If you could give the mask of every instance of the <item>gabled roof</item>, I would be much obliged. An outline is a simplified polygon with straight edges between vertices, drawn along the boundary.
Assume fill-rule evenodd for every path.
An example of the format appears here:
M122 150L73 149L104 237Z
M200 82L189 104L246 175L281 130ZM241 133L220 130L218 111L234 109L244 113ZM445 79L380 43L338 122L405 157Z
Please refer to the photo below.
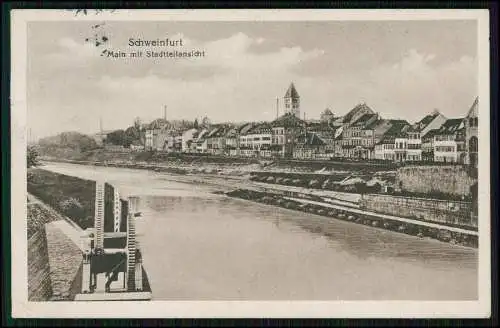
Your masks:
M325 141L320 138L316 133L311 132L307 132L307 133L303 135L298 138L298 143L299 143L305 146L317 146L326 145Z
M344 116L342 120L343 123L349 123L351 122L353 117L362 110L366 110L370 113L374 113L374 112L370 107L363 103L356 106L352 109L345 115Z
M271 124L267 122L265 122L255 125L246 132L246 134L260 134L266 132L271 132L271 128L272 128Z
M377 126L384 122L382 119L375 119L377 120L373 120L364 127L363 130L368 130L373 129Z
M388 120L391 125L391 126L385 133L382 138L377 144L390 144L394 143L395 139L395 138L404 137L407 129L409 128L409 123L405 120Z
M308 131L315 132L332 132L332 134L335 130L337 128L332 126L326 121L320 121L318 122L307 122L306 125Z
M242 127L241 128L239 132L241 134L245 134L249 132L255 125L254 123L249 123L247 124Z
M217 127L215 130L214 130L211 132L210 137L222 137L226 135L230 128L229 126L223 126L225 125Z
M199 142L203 141L207 138L209 131L210 130L205 129L201 129L203 130L199 131L197 138L197 142Z
M432 114L427 115L409 128L408 132L419 132L421 131L431 123L436 117L440 115L439 111L435 110L431 113Z
M286 90L285 98L300 98L300 97L295 87L293 82L292 82L289 87L287 91Z
M477 117L478 115L478 97L476 97L473 103L466 116L467 117Z
M376 117L377 117L377 114L364 114L353 123L352 126L364 126L371 120Z
M436 135L440 135L453 134L460 130L464 127L463 124L463 119L447 119L441 127L436 133Z

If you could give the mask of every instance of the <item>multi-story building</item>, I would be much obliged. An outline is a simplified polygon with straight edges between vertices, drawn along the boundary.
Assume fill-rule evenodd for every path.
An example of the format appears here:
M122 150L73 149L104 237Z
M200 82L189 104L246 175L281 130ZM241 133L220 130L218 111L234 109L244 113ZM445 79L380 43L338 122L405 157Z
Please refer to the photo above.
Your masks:
M237 126L231 128L226 134L225 139L226 137L225 146L225 153L231 156L240 156L240 135L246 135L249 130L254 127L254 123L244 123Z
M145 135L145 150L161 151L165 150L168 142L169 132L166 128L155 128L146 130Z
M369 158L370 149L363 146L367 139L372 139L372 136L369 134L373 134L373 130L372 130L379 118L378 114L364 114L355 121L347 126L344 127L343 141L342 145L344 154L344 157L355 158Z
M440 129L434 129L429 131L425 134L425 135L421 137L421 160L425 162L433 162L434 160L434 137L438 131Z
M471 165L477 167L478 161L478 98L477 96L474 102L464 119L465 130L466 146L466 153L465 164Z
M169 123L164 119L156 119L149 124L145 130L145 149L150 151L152 150L156 151L160 151L165 150L166 145L169 132Z
M446 119L438 110L434 110L431 114L427 115L422 119L418 122L414 124L407 130L407 134L408 140L406 141L407 147L407 151L406 160L411 161L422 161L422 137L430 131L434 129L439 129L444 123Z
M293 149L298 136L300 136L305 130L306 126L306 122L302 120L298 117L290 113L286 113L271 123L272 137L271 150L275 156L290 158L293 156Z
M407 159L408 147L407 149L408 141L408 135L406 131L401 131L395 135L394 138L394 152L395 156L394 160L397 162L405 162Z
M389 127L376 141L374 148L374 154L373 158L381 160L396 161L396 154L395 150L396 144L396 139L398 136L398 141L401 142L400 138L409 127L409 123L404 120L384 120Z
M193 128L187 130L182 132L182 143L181 150L183 153L187 153L190 152L191 144L192 144L196 134L197 134L197 129Z
M463 119L448 119L434 135L434 161L438 162L453 163L465 163L465 158L466 154L465 149L465 128Z
M208 148L207 145L207 135L210 131L207 129L202 129L198 134L196 138L193 143L195 147L194 148L195 152L198 153L206 153Z
M257 157L262 155L267 156L267 153L271 151L272 137L272 129L270 123L261 123L240 136L240 153L242 156L253 157ZM263 151L261 155L261 150Z
M306 132L297 138L296 144L293 150L293 158L298 159L326 159L326 145L325 141L314 132Z
M325 144L324 148L324 152L321 156L329 159L330 158L335 157L336 143L336 137L339 130L342 130L342 127L332 125L329 120L323 120L319 122L307 122L306 126L307 132L311 132L316 134Z
M210 132L207 137L207 145L208 151L212 154L217 155L221 155L225 153L226 145L226 136L227 132L232 128L223 124L218 126L214 126Z
M300 118L300 97L293 83L291 83L285 94L284 99L285 109L285 113L290 113L294 115L298 118Z

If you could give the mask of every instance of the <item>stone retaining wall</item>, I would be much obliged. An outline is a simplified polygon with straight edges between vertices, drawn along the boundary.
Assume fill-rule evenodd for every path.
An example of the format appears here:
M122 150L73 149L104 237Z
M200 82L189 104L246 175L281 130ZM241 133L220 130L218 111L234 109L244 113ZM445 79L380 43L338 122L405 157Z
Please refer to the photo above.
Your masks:
M470 202L448 201L431 199L413 198L387 195L371 194L366 194L361 196L359 204L361 209L386 214L410 218L431 222L477 229L477 219L472 214L472 205Z
M441 193L459 196L471 196L471 188L477 181L477 173L462 166L454 165L449 166L411 166L399 168L396 174L396 186L403 191L417 193L425 193L429 194L436 193Z

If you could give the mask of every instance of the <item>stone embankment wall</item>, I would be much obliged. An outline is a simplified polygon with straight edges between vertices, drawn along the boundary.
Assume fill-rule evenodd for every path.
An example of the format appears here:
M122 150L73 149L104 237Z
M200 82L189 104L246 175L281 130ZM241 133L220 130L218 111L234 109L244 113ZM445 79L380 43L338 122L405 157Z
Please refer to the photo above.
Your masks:
M52 296L52 288L50 276L50 271L46 236L43 228L35 232L28 240L28 301L48 301Z
M477 229L477 217L472 215L472 205L470 202L452 201L404 197L388 195L369 194L362 195L359 203L360 208L375 212L426 221L454 226Z
M432 194L433 193L440 193L466 197L471 195L471 188L477 181L477 173L462 166L456 165L448 166L410 166L397 169L396 177L396 186L407 192Z

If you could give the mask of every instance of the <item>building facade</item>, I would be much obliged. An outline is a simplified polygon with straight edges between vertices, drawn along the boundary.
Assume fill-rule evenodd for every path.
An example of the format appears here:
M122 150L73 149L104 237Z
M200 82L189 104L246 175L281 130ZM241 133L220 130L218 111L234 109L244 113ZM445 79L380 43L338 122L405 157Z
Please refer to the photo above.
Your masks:
M464 120L465 130L466 146L466 153L465 164L471 165L477 168L478 162L478 98L477 96L474 102L466 116Z
M434 161L448 163L465 163L465 128L463 119L448 119L436 133L434 137Z

